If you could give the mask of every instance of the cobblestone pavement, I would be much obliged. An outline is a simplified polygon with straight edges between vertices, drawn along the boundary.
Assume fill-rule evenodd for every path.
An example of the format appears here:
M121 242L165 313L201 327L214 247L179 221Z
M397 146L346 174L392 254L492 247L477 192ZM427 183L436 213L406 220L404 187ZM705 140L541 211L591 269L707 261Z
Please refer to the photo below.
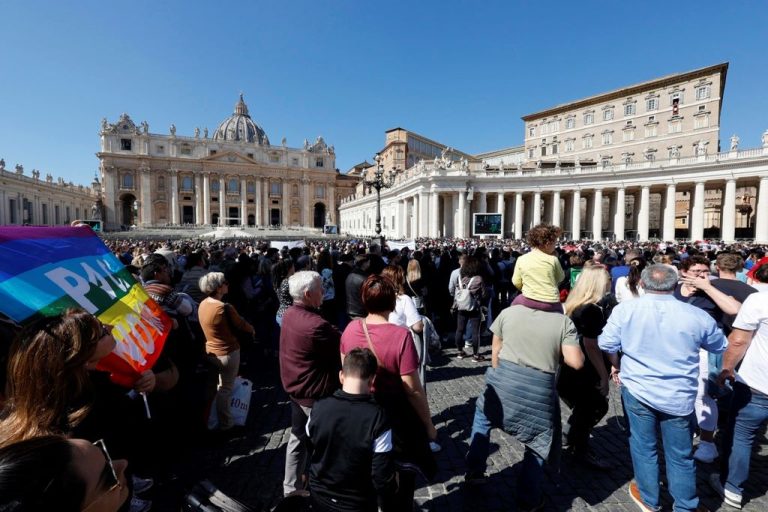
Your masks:
M423 482L416 494L419 511L515 511L515 485L517 465L522 460L522 446L512 438L496 430L492 432L487 485L467 489L462 485L465 468L464 459L474 411L474 401L484 385L484 372L489 364L451 358L456 350L446 349L443 356L436 357L428 374L428 398L443 449L437 456L440 470L434 482L428 485ZM290 419L287 398L279 387L276 362L262 361L250 371L243 371L254 380L254 391L247 429L243 436L197 451L178 471L180 477L174 487L159 488L155 496L155 510L178 510L179 492L201 478L209 478L226 493L261 510L268 510L277 503L282 493L283 466ZM544 488L548 503L545 510L557 511L574 510L619 511L639 510L628 496L628 485L633 475L626 437L621 426L621 411L617 389L612 389L609 413L594 430L592 444L598 454L613 461L616 467L608 472L599 472L578 464L566 455L559 474L548 470ZM768 511L768 446L763 435L753 454L751 475L746 485L746 511ZM714 510L734 510L724 505L707 484L708 473L717 470L717 465L698 465L698 489L703 504ZM663 503L666 510L671 510L671 497L663 490ZM563 405L563 418L568 419L568 409Z

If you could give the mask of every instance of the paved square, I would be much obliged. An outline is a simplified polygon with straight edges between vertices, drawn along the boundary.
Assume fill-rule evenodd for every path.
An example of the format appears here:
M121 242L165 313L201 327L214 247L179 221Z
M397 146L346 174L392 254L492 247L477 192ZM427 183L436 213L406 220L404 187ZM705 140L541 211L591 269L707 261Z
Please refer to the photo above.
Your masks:
M476 398L484 385L484 372L489 364L451 358L455 350L447 349L444 356L437 357L428 373L428 398L443 449L437 456L440 469L435 481L428 485L424 481L416 493L419 509L425 511L515 511L514 484L517 464L522 459L522 445L497 429L492 432L487 484L472 488L463 487L464 464ZM191 461L180 468L181 482L187 487L197 479L209 478L227 494L255 506L257 510L269 510L281 497L284 458L290 420L287 398L280 387L275 360L268 360L243 370L255 383L246 436L196 452ZM548 468L545 486L549 511L581 510L612 511L637 510L626 492L633 473L626 437L623 431L621 407L617 390L612 387L610 408L607 417L594 429L592 445L598 454L613 461L615 468L608 472L599 472L579 464L565 454L559 474ZM768 447L763 436L753 455L750 477L745 492L748 502L743 511L768 511ZM702 503L714 510L734 510L722 504L706 482L709 472L717 470L717 465L699 465L698 488ZM168 496L157 496L155 510L179 510L171 503L179 497L169 490ZM671 510L671 497L662 491L664 508ZM567 419L569 411L563 404L563 418Z

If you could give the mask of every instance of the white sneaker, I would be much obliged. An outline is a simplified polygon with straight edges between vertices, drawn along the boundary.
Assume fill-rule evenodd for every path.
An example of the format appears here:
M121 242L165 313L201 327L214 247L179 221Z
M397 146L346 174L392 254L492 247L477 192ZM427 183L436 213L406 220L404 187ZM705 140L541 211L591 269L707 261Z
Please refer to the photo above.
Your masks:
M718 456L718 452L716 447L714 443L705 441L700 441L696 450L694 454L694 459L700 462L707 463L712 463Z
M723 498L725 504L736 509L741 509L742 507L741 503L742 499L741 495L732 492L725 489L722 484L718 473L712 473L709 477L710 486L717 492L719 496Z

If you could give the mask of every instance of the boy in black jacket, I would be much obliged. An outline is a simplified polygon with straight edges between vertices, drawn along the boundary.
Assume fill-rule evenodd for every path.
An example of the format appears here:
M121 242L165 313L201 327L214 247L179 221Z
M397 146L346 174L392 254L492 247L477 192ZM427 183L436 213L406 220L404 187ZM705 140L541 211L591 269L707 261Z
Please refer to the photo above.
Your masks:
M309 483L313 509L321 511L376 512L380 505L383 512L393 511L392 499L394 494L394 468L392 454L392 434L383 409L375 401L370 391L377 369L376 356L367 348L357 348L350 351L345 357L340 377L342 388L329 397L315 403L306 427L313 449L311 459Z

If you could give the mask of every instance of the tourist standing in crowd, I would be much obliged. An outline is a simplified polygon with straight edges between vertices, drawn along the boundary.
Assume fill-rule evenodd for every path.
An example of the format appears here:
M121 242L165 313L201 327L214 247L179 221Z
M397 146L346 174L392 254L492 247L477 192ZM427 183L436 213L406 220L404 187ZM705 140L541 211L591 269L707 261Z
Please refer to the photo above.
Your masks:
M370 254L360 255L356 258L354 266L346 280L345 284L347 305L347 313L350 320L364 317L367 313L361 299L361 288L363 283L368 276L374 274L379 274L385 266L382 258L374 253L368 253Z
M611 279L604 265L595 265L584 268L575 286L571 291L564 305L566 315L570 317L577 330L581 348L586 356L584 366L580 369L576 370L566 366L562 368L558 382L558 392L561 398L572 410L564 436L576 459L585 464L599 470L607 470L613 466L610 462L599 457L589 446L590 433L595 425L604 417L608 410L609 376L607 363L603 354L598 346L597 339L607 321L616 302L615 298L610 292Z
M527 240L533 250L523 255L517 260L512 280L513 285L522 293L515 299L518 303L525 304L524 299L531 301L540 302L552 305L552 309L562 311L558 286L565 276L564 272L558 259L555 255L555 248L562 231L559 227L546 224L541 224L532 228L528 233Z
M313 271L298 271L288 278L289 291L294 303L284 312L279 345L280 377L284 389L291 401L291 431L287 446L283 489L285 496L304 489L304 480L309 454L309 448L307 442L306 423L315 401L331 395L339 387L338 374L341 366L339 356L340 331L320 316L319 311L323 297L322 280L319 274Z
M295 270L294 263L289 257L281 260L273 265L272 270L272 281L276 288L279 305L275 318L278 326L282 326L282 321L285 311L294 303L289 291L289 278L294 274Z
M466 483L483 483L490 449L490 432L493 427L502 428L524 445L524 455L517 482L518 510L540 510L544 507L543 482L544 476L543 465L546 460L558 464L561 446L559 404L556 388L556 378L561 360L576 370L584 364L584 355L579 347L576 330L571 320L561 313L532 308L521 304L514 304L502 311L490 328L493 334L491 366L486 372L486 386L476 403L467 461Z
M398 265L388 265L382 272L382 276L389 278L394 284L397 291L397 295L395 308L389 315L388 319L390 323L408 328L411 332L419 359L419 375L422 385L425 385L426 371L426 360L427 356L426 341L423 336L424 332L424 323L411 297L406 294L404 273L402 267Z
M613 267L610 271L612 282L612 291L618 298L618 293L616 290L619 278L628 276L630 272L630 266L632 261L638 258L642 257L642 252L635 249L629 249L624 254L621 264Z
M419 314L426 315L425 302L426 287L422 278L420 262L415 259L410 259L407 264L407 272L405 276L405 292L412 300Z
M717 280L710 280L710 262L705 256L694 255L682 261L680 271L680 284L675 288L674 296L678 299L701 309L708 313L717 323L719 328L723 328L723 315L736 315L740 306L740 302L719 290L714 284ZM719 411L716 401L708 392L710 357L706 350L702 350L700 359L699 384L695 405L697 419L700 430L700 441L696 451L695 458L702 462L711 463L718 455L714 441L714 434L717 427Z
M612 280L612 286L615 290L615 296L618 303L628 301L643 295L644 291L641 285L641 275L646 266L645 259L638 257L630 260L628 266L629 270L627 274L619 277L615 280L615 284Z
M210 356L216 367L219 374L218 391L216 395L215 403L221 432L233 428L233 421L230 408L230 401L235 379L240 369L240 343L238 339L238 334L245 334L253 337L255 333L254 327L241 317L233 306L222 301L228 290L228 285L223 272L211 272L200 279L199 288L209 296L200 304L198 312L200 324L206 338L206 351Z
M91 408L87 397L90 385L88 370L94 368L99 360L109 354L116 345L110 326L103 325L95 316L80 310L70 310L64 313L42 319L28 326L20 332L11 346L8 362L6 393L7 400L0 416L0 447L37 436L54 434L67 435L86 418Z
M373 274L366 279L361 289L361 298L367 313L366 317L352 321L345 330L341 340L342 359L355 348L369 348L376 356L379 366L374 386L374 396L387 412L393 432L394 455L398 465L398 487L395 510L408 511L412 509L416 478L416 474L407 467L417 468L429 479L436 473L436 464L429 445L429 441L437 441L437 432L432 421L426 396L418 374L418 356L409 329L389 323L389 315L395 309L397 293L396 285L388 278Z
M710 483L728 505L737 508L742 508L744 484L748 477L753 445L759 437L758 433L768 420L768 293L758 293L747 296L732 326L732 332L729 338L729 346L723 357L723 368L718 382L722 386L729 380L733 385L734 396L731 401L728 425L723 438L720 474L714 473L710 476Z
M661 431L666 463L669 491L673 498L675 510L696 512L699 502L696 491L696 472L692 451L693 427L692 417L698 388L700 349L721 354L727 346L727 341L713 319L700 309L675 299L673 295L678 275L666 265L651 265L644 270L641 278L646 294L634 300L620 304L613 311L598 339L599 348L608 353L612 365L619 372L625 409L630 425L630 450L635 476L629 487L630 498L644 510L657 510L660 506L657 443L657 430Z
M472 353L473 362L482 362L487 359L480 353L480 325L482 305L487 302L486 288L481 274L482 270L480 260L474 256L467 256L460 270L460 275L454 294L455 300L454 305L457 312L457 325L455 335L455 341L458 352L456 358L463 359L469 357L466 351L471 345ZM467 345L464 339L465 328L471 332L471 338L470 345Z
M335 286L333 278L333 264L331 254L326 249L318 253L317 262L317 271L320 275L322 279L323 295L323 299L321 307L321 315L329 322L335 325L336 321L336 299Z
M187 294L198 304L205 299L205 295L199 288L199 279L209 272L205 267L206 263L205 259L205 255L203 251L194 251L187 256L186 269L180 281L177 286L176 290Z
M377 512L381 503L381 512L399 512L393 503L396 486L394 467L392 432L383 407L376 402L372 394L373 383L378 367L376 356L367 348L354 348L345 356L340 377L342 388L329 397L316 402L307 423L307 430L312 447L309 482L313 508L319 512L335 512L339 510L353 510L363 512Z

